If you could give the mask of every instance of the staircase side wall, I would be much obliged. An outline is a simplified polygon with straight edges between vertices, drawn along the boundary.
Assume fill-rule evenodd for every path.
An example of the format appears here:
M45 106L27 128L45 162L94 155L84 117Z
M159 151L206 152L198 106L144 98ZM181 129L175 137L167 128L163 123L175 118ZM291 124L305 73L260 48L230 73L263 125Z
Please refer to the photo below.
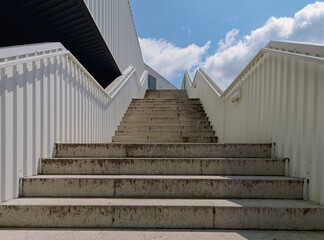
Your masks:
M115 59L122 73L130 64L135 67L140 75L144 72L145 68L137 35L129 2L128 0L84 0L100 31Z
M201 99L212 124L221 143L233 143L237 142L252 143L275 143L273 157L290 158L289 175L309 179L308 199L324 204L324 123L324 83L323 79L324 73L324 65L322 60L306 60L302 58L296 58L287 54L264 53L253 63L235 86L224 96L220 97L203 78L202 74L197 74L193 84L184 84L190 97L197 97Z
M143 75L141 85L134 71L125 78L123 83L111 98L102 88L69 52L60 50L59 52L50 53L39 56L29 56L24 53L25 58L9 60L0 63L0 186L0 200L4 201L19 196L19 177L35 175L39 172L39 158L44 157L51 157L53 153L53 147L56 142L65 143L104 143L111 142L112 137L132 98L143 98L147 87L147 74Z

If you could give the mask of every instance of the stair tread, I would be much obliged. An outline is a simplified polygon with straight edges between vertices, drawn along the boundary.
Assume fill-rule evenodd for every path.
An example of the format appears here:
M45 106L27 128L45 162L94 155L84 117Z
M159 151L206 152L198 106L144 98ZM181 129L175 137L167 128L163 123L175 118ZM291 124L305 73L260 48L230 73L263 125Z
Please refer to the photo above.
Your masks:
M245 160L259 160L270 161L268 160L275 161L284 161L284 159L280 158L239 158L241 157L233 158L209 158L199 157L193 158L195 157L181 158L173 158L167 157L163 158L159 157L147 157L136 158L132 157L120 158L101 158L93 157L95 158L81 157L72 157L70 158L44 158L41 160L56 160L60 161L69 160L98 160L96 159L103 160L118 160L122 161L127 160L173 160L238 160L236 161Z
M25 177L22 179L141 179L164 180L170 179L175 180L231 180L253 180L276 181L303 181L303 179L293 177L277 176L228 176L219 175L213 176L209 175L203 176L205 175L38 175L36 176Z
M43 197L21 197L23 198L12 199L0 203L0 207L3 206L156 206L161 207L166 206L211 207L220 207L243 208L245 207L250 208L311 208L324 210L324 206L319 205L308 201L300 200L272 199L162 199L156 198L151 199L131 198L73 198L49 197L51 198Z
M34 229L2 229L0 232L0 239L26 239L26 234L31 239L47 239L50 235L52 239L63 239L67 240L84 239L90 240L105 239L123 240L136 239L154 239L177 240L181 239L194 240L200 239L201 240L219 239L228 240L240 240L253 239L272 240L276 239L281 240L285 239L302 240L308 239L317 240L324 240L324 231L290 231L258 230L216 230L198 229L194 230L174 229L113 229L106 228L100 229L85 229L81 228L67 229L62 228L56 229L36 228Z

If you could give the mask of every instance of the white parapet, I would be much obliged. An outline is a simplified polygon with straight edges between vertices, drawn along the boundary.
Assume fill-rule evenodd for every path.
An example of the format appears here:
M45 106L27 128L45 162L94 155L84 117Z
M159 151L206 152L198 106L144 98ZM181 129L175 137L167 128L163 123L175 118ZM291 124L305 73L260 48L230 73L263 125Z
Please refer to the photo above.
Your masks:
M281 42L270 42L267 47L261 50L225 91L220 90L217 85L202 69L198 70L192 82L187 72L184 77L183 88L187 89L189 97L199 97L203 104L220 142L225 143L243 142L248 143L256 142L273 143L274 147L273 157L290 158L289 175L309 179L309 190L308 195L309 199L317 202L324 203L324 117L324 83L323 79L324 73L324 46L305 44Z
M0 110L0 165L1 169L0 174L0 197L1 201L18 196L19 190L19 177L37 174L39 166L38 162L40 157L52 157L54 143L106 143L110 142L132 98L143 98L147 87L147 74L145 70L139 79L136 69L130 66L127 72L114 81L115 85L110 86L110 92L105 91L82 65L60 43L21 46L17 48L0 48L0 55Z

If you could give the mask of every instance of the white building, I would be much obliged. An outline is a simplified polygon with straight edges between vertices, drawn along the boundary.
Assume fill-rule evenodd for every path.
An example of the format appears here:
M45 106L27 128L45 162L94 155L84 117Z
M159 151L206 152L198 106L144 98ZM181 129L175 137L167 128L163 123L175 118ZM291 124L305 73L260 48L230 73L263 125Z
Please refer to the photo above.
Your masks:
M176 89L172 84L143 62L137 34L128 0L56 0L50 1L36 0L28 1L22 0L12 1L6 0L1 3L0 12L0 168L0 198L2 202L20 196L21 187L20 178L40 174L40 158L47 158L53 156L55 143L109 143L133 98L143 98L147 89ZM308 44L271 41L266 47L261 49L253 59L224 92L202 68L198 70L193 80L185 73L182 88L187 91L190 98L199 98L202 103L220 143L272 143L272 158L286 159L285 176L304 179L303 199L324 205L324 109L322 105L324 101L324 46ZM323 211L318 216L324 220Z

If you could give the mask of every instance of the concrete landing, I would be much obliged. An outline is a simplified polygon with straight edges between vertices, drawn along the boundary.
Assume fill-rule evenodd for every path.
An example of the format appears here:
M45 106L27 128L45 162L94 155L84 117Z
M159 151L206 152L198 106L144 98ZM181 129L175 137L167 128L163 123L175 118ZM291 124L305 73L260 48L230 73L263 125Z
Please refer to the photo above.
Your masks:
M106 239L121 240L133 240L135 239L148 240L152 239L157 240L161 239L166 240L215 240L324 240L324 232L287 231L223 231L197 230L193 231L183 230L143 230L99 229L28 229L30 230L22 229L0 229L0 240L61 240L61 239L68 240L102 240Z

